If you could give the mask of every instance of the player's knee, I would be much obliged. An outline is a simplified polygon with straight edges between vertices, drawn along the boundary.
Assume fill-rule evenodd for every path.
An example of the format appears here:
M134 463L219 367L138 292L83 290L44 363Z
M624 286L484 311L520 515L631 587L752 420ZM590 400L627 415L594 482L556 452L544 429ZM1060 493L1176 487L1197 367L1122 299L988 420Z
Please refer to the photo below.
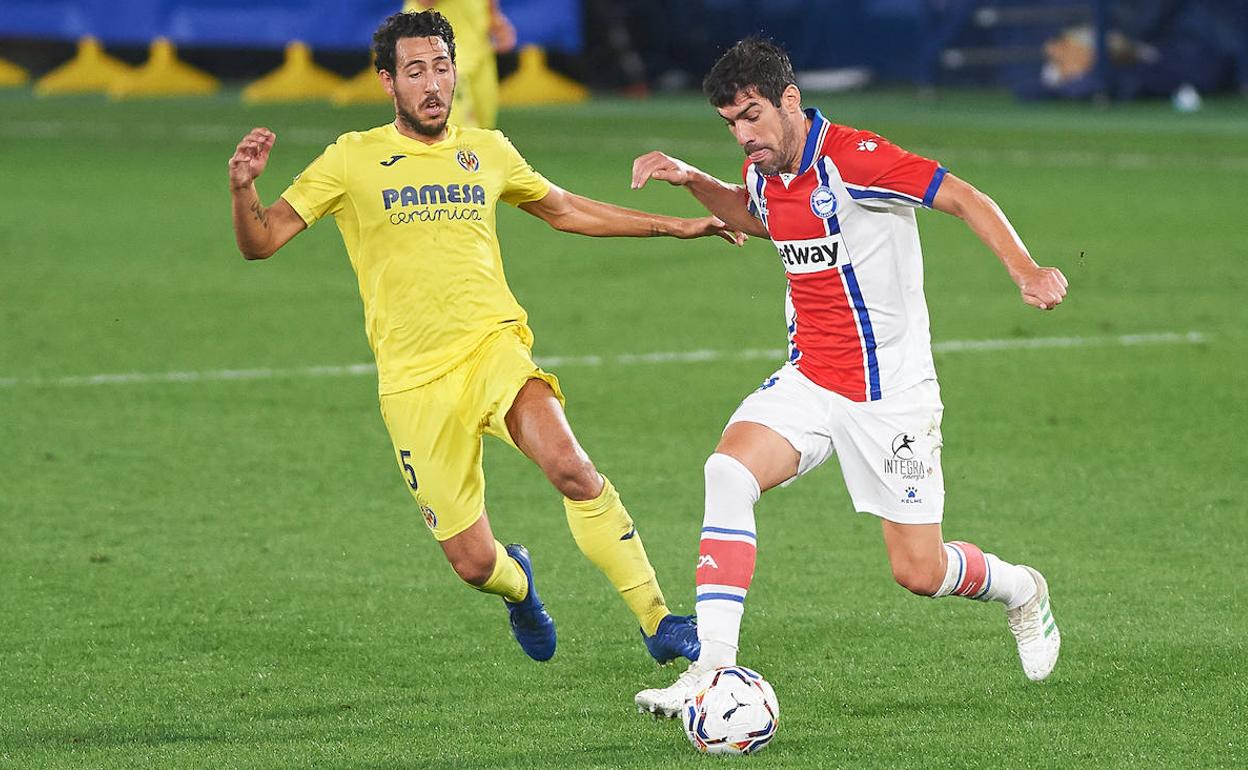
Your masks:
M493 573L495 556L492 550L488 555L484 553L471 555L464 555L451 561L451 566L459 578L473 587L479 587L485 584Z
M917 595L924 596L931 596L937 593L943 581L943 574L939 574L927 565L914 562L900 564L896 563L892 564L892 573L895 580L900 586Z
M573 500L586 500L594 498L601 490L601 478L594 465L582 451L566 451L547 467L546 472L549 480L563 496Z

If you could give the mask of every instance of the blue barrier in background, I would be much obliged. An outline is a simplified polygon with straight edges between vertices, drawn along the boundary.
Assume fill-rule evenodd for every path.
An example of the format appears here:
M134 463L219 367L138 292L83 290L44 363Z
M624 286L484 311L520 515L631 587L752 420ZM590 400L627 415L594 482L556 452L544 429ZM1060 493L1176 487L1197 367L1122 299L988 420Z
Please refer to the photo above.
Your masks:
M74 40L89 34L110 45L145 45L156 37L167 37L180 46L280 48L291 40L301 40L320 50L365 50L370 43L372 33L384 17L402 8L402 0L117 0L110 1L0 0L0 36L63 40ZM576 54L582 47L580 3L576 0L502 0L501 6L516 27L520 45L535 44Z

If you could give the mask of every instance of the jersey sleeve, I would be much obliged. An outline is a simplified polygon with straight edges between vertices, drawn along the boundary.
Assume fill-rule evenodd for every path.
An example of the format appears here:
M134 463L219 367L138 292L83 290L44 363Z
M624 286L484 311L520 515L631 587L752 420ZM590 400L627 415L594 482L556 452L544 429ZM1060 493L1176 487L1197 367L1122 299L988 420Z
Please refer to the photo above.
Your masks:
M753 169L753 165L747 157L742 168L742 173L743 185L748 193L747 210L752 216L765 224L764 218L762 214L762 207L758 198L758 191L755 182L757 179L757 172L752 173Z
M513 206L540 200L549 193L551 186L550 182L532 168L505 136L498 132L501 141L505 166L505 179L500 199Z
M343 150L337 142L326 147L325 151L299 174L281 195L295 210L309 227L327 214L333 214L342 208L345 192Z
M907 151L872 132L847 128L828 138L825 148L840 172L847 189L854 200L867 205L887 207L892 206L931 207L935 196L947 172L945 168L935 161Z

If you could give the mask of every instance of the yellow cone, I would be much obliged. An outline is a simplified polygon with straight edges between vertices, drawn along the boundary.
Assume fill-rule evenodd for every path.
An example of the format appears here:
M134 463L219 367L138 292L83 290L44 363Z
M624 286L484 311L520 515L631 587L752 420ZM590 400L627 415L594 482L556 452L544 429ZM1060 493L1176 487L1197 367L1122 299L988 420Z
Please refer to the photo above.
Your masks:
M0 59L0 87L17 86L24 85L29 79L29 75L25 69L13 63Z
M499 104L510 106L578 102L589 99L589 91L582 85L549 69L547 65L544 51L540 47L529 45L520 51L517 71L503 81L499 88Z
M343 78L313 62L311 51L307 45L297 40L287 45L283 65L244 88L242 94L243 101L250 104L328 99L333 92L343 84Z
M42 96L84 93L100 93L106 91L112 83L132 72L133 68L124 62L107 54L96 38L90 36L79 39L76 55L68 61L38 79L34 89L36 94Z
M335 106L343 106L355 104L390 103L391 99L381 84L375 67L371 65L369 67L344 82L332 92L330 99Z
M219 89L220 83L216 78L178 59L175 48L171 42L164 38L157 38L151 45L147 62L109 85L107 92L111 99L120 99L213 94Z

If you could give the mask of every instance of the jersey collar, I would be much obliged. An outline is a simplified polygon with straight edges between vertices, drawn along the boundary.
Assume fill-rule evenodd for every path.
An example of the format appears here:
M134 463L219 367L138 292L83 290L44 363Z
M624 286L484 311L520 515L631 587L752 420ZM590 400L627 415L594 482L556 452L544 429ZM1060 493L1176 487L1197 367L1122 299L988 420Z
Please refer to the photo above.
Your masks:
M392 122L387 125L392 138L407 147L417 152L435 150L440 147L457 142L459 138L459 128L454 124L448 124L447 136L443 139L430 145L407 136L399 132L397 127Z
M810 169L817 155L825 134L828 122L817 109L812 107L804 110L804 114L811 121L797 175L801 175Z

